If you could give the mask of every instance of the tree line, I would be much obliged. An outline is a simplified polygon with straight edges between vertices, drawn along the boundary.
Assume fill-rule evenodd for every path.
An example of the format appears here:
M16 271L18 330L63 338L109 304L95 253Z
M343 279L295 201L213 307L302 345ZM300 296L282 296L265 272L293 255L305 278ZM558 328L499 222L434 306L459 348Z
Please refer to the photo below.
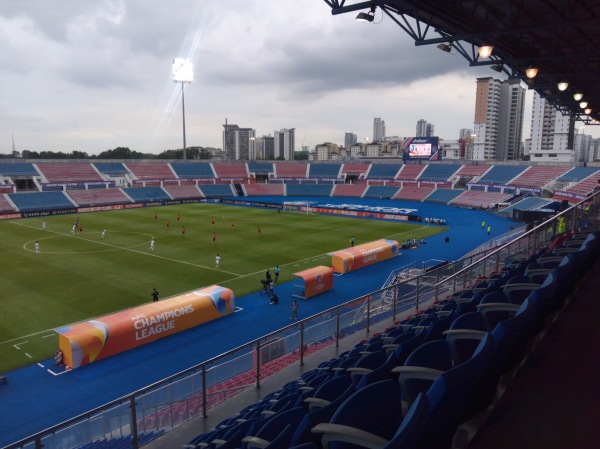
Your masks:
M24 150L20 152L14 151L10 154L0 154L0 158L46 159L149 159L171 159L169 160L183 159L183 149L170 150L166 150L158 154L145 153L134 151L127 147L118 147L116 148L107 150L95 155L90 155L86 152L82 151L74 151L67 153L60 151L40 151ZM213 153L209 150L202 147L191 147L186 149L186 155L187 159L201 160L202 159L212 159Z

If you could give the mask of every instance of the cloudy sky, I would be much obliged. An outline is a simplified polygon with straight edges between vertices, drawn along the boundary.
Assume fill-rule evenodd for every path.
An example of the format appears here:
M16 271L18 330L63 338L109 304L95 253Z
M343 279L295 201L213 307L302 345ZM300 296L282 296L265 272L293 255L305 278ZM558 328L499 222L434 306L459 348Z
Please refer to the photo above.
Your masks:
M460 128L473 128L476 77L498 75L488 68L471 68L461 56L441 52L433 46L415 48L413 40L378 10L375 24L354 21L355 13L333 16L323 0L105 0L92 2L76 0L5 0L0 3L0 118L0 153L9 153L13 137L17 150L87 151L90 155L121 146L149 154L182 147L181 85L172 82L172 58L188 58L194 62L194 83L185 87L187 146L220 146L225 117L229 123L256 129L258 136L284 128L295 128L297 149L303 144L310 146L327 141L343 144L344 132L355 132L361 140L372 137L373 117L380 117L386 121L387 135L414 136L417 119L424 119L434 124L437 136L456 140ZM524 138L529 135L530 112L526 112Z

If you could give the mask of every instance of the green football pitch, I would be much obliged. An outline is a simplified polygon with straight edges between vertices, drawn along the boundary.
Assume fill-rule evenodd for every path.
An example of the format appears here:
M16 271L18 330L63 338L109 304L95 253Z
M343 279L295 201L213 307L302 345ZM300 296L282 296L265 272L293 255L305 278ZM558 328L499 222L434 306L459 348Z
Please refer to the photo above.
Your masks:
M83 214L32 218L0 222L0 252L3 256L0 339L0 373L50 357L58 344L54 328L150 302L152 288L157 288L163 298L214 284L230 288L237 297L259 290L267 268L279 265L281 269L280 282L291 280L293 272L317 265L330 265L329 252L348 247L353 235L358 244L389 237L400 242L410 238L428 237L445 229L440 227L425 227L420 224L401 223L260 209L209 204L192 204ZM77 218L82 229L72 234L73 223ZM220 268L214 268L217 254L221 257ZM154 251L149 250L152 237L155 241ZM36 240L39 244L40 254L35 249ZM213 231L216 235L215 245L212 238Z

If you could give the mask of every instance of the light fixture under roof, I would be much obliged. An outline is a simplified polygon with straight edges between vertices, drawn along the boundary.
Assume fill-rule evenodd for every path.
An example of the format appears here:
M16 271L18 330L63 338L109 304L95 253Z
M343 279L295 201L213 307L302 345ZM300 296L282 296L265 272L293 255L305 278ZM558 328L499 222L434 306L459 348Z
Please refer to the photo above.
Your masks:
M489 45L484 45L479 47L478 52L480 57L484 59L489 58L491 55L493 50L493 46Z
M588 106L588 102L587 101L583 101L579 103L579 104L582 109L584 109Z
M498 64L490 66L491 69L495 71L501 73L503 69L502 65L499 65Z
M527 78L531 79L535 78L538 72L538 69L534 67L530 66L530 67L525 70L525 71Z
M452 48L451 44L447 44L441 43L437 45L437 48L445 52L451 52Z
M569 83L565 81L563 81L558 83L558 87L559 91L565 91L568 87Z
M592 109L590 108L586 108L584 111L584 113L589 115L592 111Z
M357 15L355 19L359 21L371 22L375 21L374 20L375 7L372 7L370 12L366 13L365 12L361 12Z
M576 100L574 101L580 101L583 97L583 93L578 93L580 92L573 94L573 98Z

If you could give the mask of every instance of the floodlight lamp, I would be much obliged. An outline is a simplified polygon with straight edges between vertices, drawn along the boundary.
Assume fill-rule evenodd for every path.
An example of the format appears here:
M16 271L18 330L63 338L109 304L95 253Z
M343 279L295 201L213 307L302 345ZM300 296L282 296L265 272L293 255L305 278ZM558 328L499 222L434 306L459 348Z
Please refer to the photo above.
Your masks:
M591 108L586 108L584 111L584 113L588 115L591 114L592 110Z
M496 65L498 64L490 66L491 69L499 73L502 72L503 68L502 65Z
M583 93L578 92L574 94L573 97L575 100L576 101L580 101L583 97Z
M447 44L441 43L437 45L437 48L445 52L451 52L452 48L451 44Z
M480 46L478 50L479 56L484 59L489 58L492 53L493 49L493 46L489 45L482 45L484 46Z
M584 109L588 106L588 102L587 101L583 101L579 103L579 104L582 109Z
M535 78L538 72L538 69L534 67L530 66L530 67L526 69L525 73L526 73L527 78L531 79Z
M357 15L356 20L360 21L369 22L373 22L374 20L374 9L372 9L369 13L361 12Z
M569 84L568 82L564 81L558 83L558 88L560 92L564 91L568 88Z
M181 58L174 58L173 61L172 71L173 77L173 81L176 83L191 83L193 80L193 66L191 61L187 59Z

